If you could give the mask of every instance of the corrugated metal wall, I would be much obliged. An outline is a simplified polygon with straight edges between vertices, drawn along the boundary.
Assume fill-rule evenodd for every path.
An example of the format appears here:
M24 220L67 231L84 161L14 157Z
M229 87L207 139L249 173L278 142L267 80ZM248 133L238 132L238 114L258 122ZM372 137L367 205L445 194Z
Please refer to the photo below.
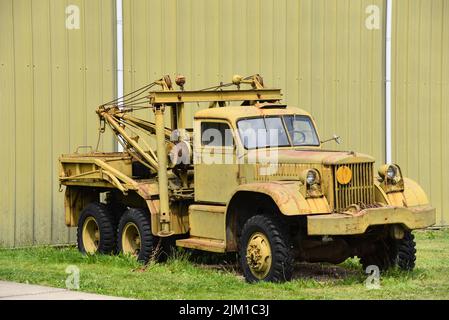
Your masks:
M352 149L371 154L382 162L384 158L384 66L384 28L369 30L365 27L366 9L369 5L378 5L382 21L384 10L384 0L177 0L124 0L124 73L125 93L138 88L166 74L184 74L187 78L186 88L197 89L230 81L233 74L249 75L260 72L268 86L282 88L288 103L297 105L311 112L317 121L322 138L331 137L334 132L340 134L344 142L339 148ZM192 106L191 116L199 108Z
M393 145L393 160L400 164L405 174L418 181L424 188L430 197L431 203L437 207L437 223L444 225L449 224L449 72L449 0L394 0L393 14L394 12L392 59L393 71L392 75Z
M97 145L97 119L94 112L96 106L114 96L115 90L115 1L109 0L60 1L56 0L0 0L0 101L1 115L0 136L2 140L0 162L1 173L0 196L0 246L20 246L33 244L64 243L74 240L74 233L64 226L63 194L58 192L58 176L57 159L61 153L73 152L78 145ZM66 10L67 5L77 5L80 9L80 30L66 30ZM109 134L101 144L106 150L113 147L113 141Z
M198 88L229 81L235 72L244 75L262 73L268 86L282 87L287 103L297 105L311 112L316 119L323 138L339 133L345 142L338 148L359 150L373 155L382 163L385 155L384 72L384 32L385 0L124 0L124 59L125 92L129 92L165 74L183 74L187 76L187 88ZM115 96L115 0L0 0L0 94L2 121L0 132L2 138L0 200L0 246L18 246L42 243L63 243L74 240L74 233L64 227L62 194L57 191L57 158L60 153L71 152L79 145L96 145L97 121L93 111L97 105ZM440 224L448 224L449 171L445 165L448 161L449 131L447 124L449 117L449 0L393 0L393 132L394 160L402 166L404 173L420 182L431 196L432 203L437 206ZM80 8L81 22L79 31L65 29L66 7L72 3ZM366 9L370 5L378 5L381 15L381 29L365 29ZM108 151L114 147L113 140L109 134L101 144ZM194 105L191 115L199 108Z

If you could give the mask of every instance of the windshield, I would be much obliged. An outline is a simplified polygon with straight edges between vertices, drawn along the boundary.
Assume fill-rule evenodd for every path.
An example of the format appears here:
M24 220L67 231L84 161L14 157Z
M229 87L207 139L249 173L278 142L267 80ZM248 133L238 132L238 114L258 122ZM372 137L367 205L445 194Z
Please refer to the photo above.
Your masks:
M245 148L250 149L272 147L299 146L319 146L319 142L317 134L310 117L304 116L287 115L283 116L261 117L244 119L237 121L237 125L240 137Z

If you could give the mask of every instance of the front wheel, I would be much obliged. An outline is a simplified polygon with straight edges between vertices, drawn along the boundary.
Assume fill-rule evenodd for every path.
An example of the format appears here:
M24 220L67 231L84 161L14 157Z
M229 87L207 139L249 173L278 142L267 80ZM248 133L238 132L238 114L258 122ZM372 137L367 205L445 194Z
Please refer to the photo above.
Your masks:
M403 238L398 240L389 238L378 241L375 245L376 250L368 255L366 255L359 258L364 270L370 265L377 265L381 271L385 271L396 266L405 271L409 271L414 270L416 258L416 251L414 237L411 231L406 231Z
M416 256L416 244L414 240L414 236L409 230L401 240L397 240L396 245L396 251L395 262L400 269L404 270L409 271L413 270L415 266Z
M282 282L291 280L293 270L293 258L291 254L289 237L285 227L278 219L269 216L257 215L248 219L243 228L240 240L240 263L245 279L249 282L267 281L270 282Z

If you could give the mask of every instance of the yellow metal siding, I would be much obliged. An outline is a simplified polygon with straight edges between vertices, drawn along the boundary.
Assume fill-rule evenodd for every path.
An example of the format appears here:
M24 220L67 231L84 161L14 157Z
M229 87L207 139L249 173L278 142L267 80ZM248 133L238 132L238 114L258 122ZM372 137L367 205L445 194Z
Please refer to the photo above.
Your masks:
M0 163L2 182L0 186L0 246L21 246L35 244L66 243L75 239L75 233L64 226L63 194L58 191L58 175L57 159L61 153L73 152L78 145L96 145L98 124L94 111L97 105L112 98L116 91L115 50L115 1L107 0L62 1L0 0L0 29L2 33L0 40L0 91L2 122L0 129L2 144ZM65 10L67 5L78 5L80 9L81 24L79 30L69 30L65 28L66 15ZM114 145L111 135L107 134L99 146L111 151Z
M1 240L0 245L6 246L10 246L14 245L15 214L15 127L15 108L13 107L15 103L14 86L12 75L14 72L14 51L11 45L13 42L14 36L12 32L13 28L12 7L12 1L7 2L2 1L0 11L0 30L10 30L10 32L2 32L0 39L0 94L2 121L0 128L0 136L2 140L2 149L0 159L0 163L2 182L0 185L0 216L1 220L0 227L0 236ZM11 75L8 77L3 75Z
M344 143L337 148L358 150L374 155L380 164L384 158L384 32L385 0L124 0L125 93L139 87L162 75L180 73L187 76L187 88L198 88L229 81L234 73L245 75L261 72L268 86L282 87L287 102L308 110L315 116L322 138L329 137L335 132L342 136ZM115 51L115 0L0 0L0 97L2 150L0 160L0 246L17 246L46 243L65 243L75 239L73 230L69 232L64 224L63 199L57 184L57 158L61 153L74 151L78 145L96 145L97 119L93 112L97 105L114 97L116 88ZM393 149L394 161L400 164L404 173L422 184L438 211L438 224L449 224L449 170L446 165L449 160L449 0L393 0ZM380 7L382 28L371 31L365 28L366 6L375 4ZM73 4L80 6L81 30L67 30L65 8ZM114 142L109 132L100 144L103 150L113 150ZM192 119L194 112L203 106L192 106L187 118Z
M393 161L401 165L403 173L418 182L424 189L429 196L431 202L437 209L437 224L445 225L449 224L449 171L448 167L449 159L449 47L449 0L395 0L393 10L394 14L393 21L392 64L393 68L392 81Z
M186 88L202 88L231 80L232 74L248 75L261 72L267 85L282 88L288 103L297 105L311 112L317 121L322 138L329 137L334 133L341 134L344 143L337 148L356 150L374 155L381 163L384 158L384 32L384 28L369 30L365 27L366 7L373 4L379 6L383 23L384 0L233 0L124 0L124 46L125 92L138 88L164 74L184 74L187 78ZM194 106L189 109L188 120L201 106ZM333 148L337 147L330 143L327 147ZM146 112L151 117L151 111Z

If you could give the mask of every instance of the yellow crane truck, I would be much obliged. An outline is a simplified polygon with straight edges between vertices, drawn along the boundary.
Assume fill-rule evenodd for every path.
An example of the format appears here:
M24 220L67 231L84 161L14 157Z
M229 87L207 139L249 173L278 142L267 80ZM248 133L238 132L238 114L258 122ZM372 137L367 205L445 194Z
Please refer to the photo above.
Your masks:
M177 75L175 89L168 75L132 93L98 107L97 112L100 122L100 133L110 127L124 151L105 153L95 150L85 153L64 154L60 158L60 184L65 186L65 222L68 227L77 227L77 243L80 251L87 254L102 254L121 253L128 254L145 263L159 254L162 248L177 246L217 253L238 252L241 269L247 281L287 281L291 279L295 261L340 263L350 257L359 257L362 266L376 265L382 271L395 266L409 271L415 267L416 251L412 230L429 227L435 223L435 209L430 205L425 193L417 183L403 176L398 164L381 164L376 174L373 157L353 151L335 151L324 149L323 144L332 140L339 142L337 135L325 141L320 140L313 117L304 110L282 103L281 89L266 89L259 74L245 78L236 75L230 83L195 91L184 90L185 78ZM194 113L193 128L186 128L185 108L202 103L210 106ZM152 112L154 121L145 120L151 117L136 117L137 110Z

